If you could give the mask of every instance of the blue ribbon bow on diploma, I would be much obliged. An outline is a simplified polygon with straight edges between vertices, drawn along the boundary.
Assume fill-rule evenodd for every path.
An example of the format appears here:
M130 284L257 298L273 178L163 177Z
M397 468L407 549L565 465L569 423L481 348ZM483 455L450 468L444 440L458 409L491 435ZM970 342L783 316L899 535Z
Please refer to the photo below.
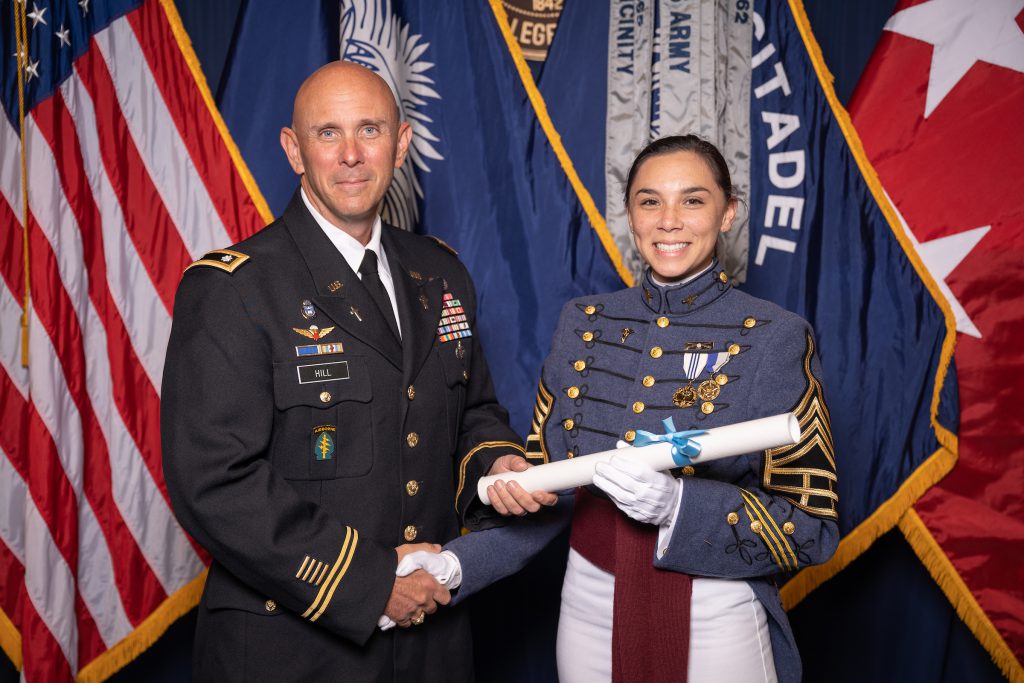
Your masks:
M670 416L661 421L667 433L659 435L642 430L637 430L633 446L641 447L663 442L672 443L671 455L676 465L681 467L692 463L694 458L698 457L701 451L701 445L690 438L708 433L702 430L676 431L672 417Z

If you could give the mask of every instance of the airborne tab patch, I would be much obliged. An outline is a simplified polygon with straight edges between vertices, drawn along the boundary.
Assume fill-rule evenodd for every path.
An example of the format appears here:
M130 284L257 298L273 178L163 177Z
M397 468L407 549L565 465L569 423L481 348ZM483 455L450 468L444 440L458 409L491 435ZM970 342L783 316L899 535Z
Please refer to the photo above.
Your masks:
M216 268L231 274L246 262L250 260L250 256L236 251L226 249L210 251L200 259L192 263L186 268L186 272L190 269L197 266L206 266Z

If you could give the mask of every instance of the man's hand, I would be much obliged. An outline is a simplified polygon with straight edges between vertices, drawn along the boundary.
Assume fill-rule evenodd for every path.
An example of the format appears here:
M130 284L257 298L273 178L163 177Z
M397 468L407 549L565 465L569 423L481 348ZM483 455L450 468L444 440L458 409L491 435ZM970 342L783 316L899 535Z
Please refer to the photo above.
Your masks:
M421 615L434 613L439 605L447 605L451 598L449 590L440 584L428 573L422 570L417 570L408 576L396 578L393 589L386 606L384 614L401 627L407 627L413 624L415 619L422 624Z
M558 499L556 494L543 491L528 492L515 482L505 482L499 479L487 488L488 495L493 507L499 514L507 516L512 515L520 516L540 510L541 506L554 506ZM522 456L509 454L497 458L489 470L488 475L497 475L509 472L522 472L532 467Z
M433 553L437 553L441 552L441 546L437 544L427 543L418 543L414 544L406 544L395 547L398 563L400 564L405 556L414 552L421 551Z
M396 576L406 576L420 569L427 571L441 584L451 590L458 588L461 584L462 577L461 564L457 556L452 551L445 551L438 554L429 552L417 552L407 555L399 564L396 570Z

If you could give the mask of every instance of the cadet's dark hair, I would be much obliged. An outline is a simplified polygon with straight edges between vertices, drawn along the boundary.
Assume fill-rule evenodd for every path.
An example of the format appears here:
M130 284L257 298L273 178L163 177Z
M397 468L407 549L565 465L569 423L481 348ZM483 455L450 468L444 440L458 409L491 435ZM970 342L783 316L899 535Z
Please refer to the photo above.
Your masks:
M636 174L643 163L650 157L679 152L692 152L702 157L711 169L717 184L723 192L727 201L732 200L735 196L728 167L724 158L716 146L696 135L689 134L664 137L651 142L638 153L631 166L627 177L624 195L624 204L628 206L629 196Z

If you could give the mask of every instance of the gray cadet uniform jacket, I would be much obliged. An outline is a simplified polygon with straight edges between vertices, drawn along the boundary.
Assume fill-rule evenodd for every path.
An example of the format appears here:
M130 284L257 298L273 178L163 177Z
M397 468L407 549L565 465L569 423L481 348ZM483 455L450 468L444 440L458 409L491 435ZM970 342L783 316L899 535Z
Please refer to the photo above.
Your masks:
M838 543L835 457L811 328L803 319L779 307L734 289L717 263L690 283L672 287L655 286L648 272L638 287L576 299L565 305L542 374L527 453L537 463L611 449L618 440L632 441L638 429L663 434L662 419L672 416L676 430L705 429L793 411L801 422L802 438L798 445L680 468L673 473L685 478L680 507L667 549L652 561L655 567L707 577L747 580L771 618L769 623L777 673L781 681L800 680L800 661L775 581L800 568L829 559ZM543 511L516 524L464 536L446 546L460 557L464 577L458 600L518 568L554 536L568 519L572 492L566 492L555 510Z
M397 546L410 541L443 543L457 537L461 526L480 527L471 507L476 481L501 453L522 452L495 395L475 329L475 294L470 277L453 252L434 241L385 225L381 235L394 282L403 339L398 341L360 280L322 231L296 194L283 217L241 244L207 255L185 273L178 291L163 383L162 408L164 470L174 510L185 527L214 557L199 610L194 665L197 680L461 681L473 678L468 618L459 608L432 614L424 627L379 632L375 627L393 587Z

